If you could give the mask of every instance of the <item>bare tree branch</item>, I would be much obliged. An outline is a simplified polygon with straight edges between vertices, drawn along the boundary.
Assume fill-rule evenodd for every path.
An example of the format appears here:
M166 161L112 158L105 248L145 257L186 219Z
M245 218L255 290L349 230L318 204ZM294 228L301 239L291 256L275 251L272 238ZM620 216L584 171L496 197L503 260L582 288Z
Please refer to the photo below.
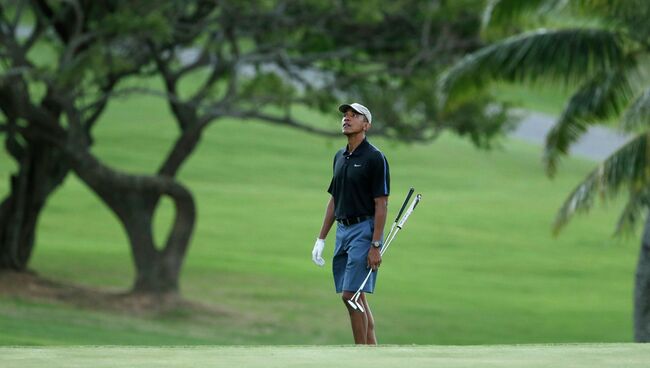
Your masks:
M217 61L221 61L221 48L224 37L223 32L211 32L200 49L200 54L195 61L186 65L179 70L174 76L179 79L188 73L202 67L211 65L215 65ZM216 47L217 49L216 55L209 50Z
M150 40L146 42L149 49L150 53L153 57L157 67L160 72L161 73L167 89L172 94L176 95L176 81L177 83L176 75L169 69L168 64L171 57L166 60L161 56L161 52L156 46L154 42ZM173 50L169 50L170 53L173 53Z
M234 30L230 29L226 29L225 32L226 39L231 47L231 51L233 54L233 58L231 63L229 63L230 68L228 70L230 73L230 77L228 81L228 85L225 93L223 98L219 102L218 104L227 106L232 100L236 94L238 90L239 83L239 79L237 71L237 67L240 61L240 54L239 50L238 41L234 34Z
M53 12L46 3L42 0L31 0L33 4L32 9L36 17L38 27L39 23L43 28L54 28L58 30L53 21L52 20Z
M266 113L260 112L256 110L241 110L239 111L231 111L225 112L223 116L226 116L245 119L256 119L277 125L292 127L307 132L324 136L333 137L340 136L342 133L322 129L312 126L304 122L293 119L291 116L276 116Z
M223 34L220 33L215 39L216 42L217 50L210 60L210 65L212 65L212 70L209 76L190 99L195 103L200 103L207 95L214 84L216 82L225 75L227 71L232 69L232 64L224 59L222 51L223 45Z
M0 34L5 35L10 37L14 35L14 31L10 25L11 24L9 20L5 17L5 13L4 8L2 4L0 4Z
M353 48L346 47L340 49L324 52L299 55L289 57L285 49L271 49L270 52L260 52L259 48L254 52L242 55L239 59L240 63L245 64L261 64L271 62L278 62L283 60L289 62L289 64L297 66L310 66L314 63L320 61L333 60L355 56L355 52Z
M63 55L62 59L59 64L61 66L67 65L71 63L74 57L76 52L85 45L89 44L97 38L98 33L94 32L90 32L90 33L74 35L71 39L71 41L67 44L65 53Z
M202 102L206 98L214 84L227 74L229 70L233 71L234 69L233 65L229 62L222 60L217 62L219 64L214 64L211 73L205 81L201 86L189 100L197 104Z
M4 48L6 57L12 61L13 67L33 67L33 65L27 58L26 54L26 50L18 44L15 38L15 33L7 33L2 30L3 21L0 21L0 44L6 45Z
M174 79L179 79L185 75L200 68L207 66L212 65L214 62L206 48L206 47L202 48L198 57L192 62L187 64L179 69L174 75Z
M89 134L98 119L105 109L110 98L114 96L113 91L119 80L131 75L134 75L140 72L144 63L141 63L128 70L124 70L118 73L112 73L107 76L107 81L101 88L101 94L97 97L96 101L81 110L82 115L86 114L89 111L91 111L89 116L83 122L86 132Z
M6 132L5 144L5 148L8 153L12 157L17 161L21 161L25 154L25 147L21 144L17 138L17 135L20 134L20 128L17 124L15 119L9 116L8 116L6 122L5 120L1 126L0 124L0 132Z
M84 120L83 125L85 126L85 130L88 134L91 131L94 125L105 109L111 96L110 92L114 86L114 83L106 87L101 89L105 92L98 100L91 104L88 108L82 109L81 113L83 114L86 110L92 110L89 116Z
M78 0L59 0L61 1L70 4L75 14L75 20L74 29L72 34L71 39L73 39L81 35L82 33L84 21L84 12Z
M184 129L180 137L175 141L174 145L168 154L165 160L158 171L159 175L174 177L179 169L187 159L195 150L202 135L203 130L206 128L211 121L203 120L198 120Z
M14 35L17 29L24 10L26 1L19 1L16 7L13 21L11 22L10 29Z
M33 29L31 33L24 44L23 47L24 50L29 51L40 37L42 34L45 28L43 25L42 18L37 16L36 21L36 25Z
M31 70L31 68L24 66L20 66L22 67L14 67L4 70L4 71L0 76L0 81L4 80L2 79L7 79L19 76L21 76L25 73Z
M403 75L411 75L413 71L420 63L428 61L431 57L436 55L439 51L444 41L448 36L448 29L445 25L442 30L443 35L437 38L438 42L434 48L431 47L430 42L430 36L432 21L432 13L429 13L422 27L420 43L420 50L406 65L400 72Z
M113 98L117 98L129 96L136 94L147 95L157 97L167 101L171 101L177 104L185 104L199 109L200 105L185 101L178 96L164 91L143 87L128 87L115 90L105 91L97 96L97 100L83 108L84 112L93 111L99 108L100 105L106 100ZM210 111L216 111L216 108L212 107ZM91 120L90 118L85 120L87 121Z

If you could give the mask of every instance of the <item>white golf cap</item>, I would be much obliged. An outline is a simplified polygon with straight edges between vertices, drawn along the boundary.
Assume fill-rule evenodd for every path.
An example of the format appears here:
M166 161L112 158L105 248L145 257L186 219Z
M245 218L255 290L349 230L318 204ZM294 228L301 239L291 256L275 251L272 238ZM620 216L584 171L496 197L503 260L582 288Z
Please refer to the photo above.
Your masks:
M339 107L339 111L343 113L344 113L349 109L351 109L360 114L364 115L367 119L369 123L372 123L372 115L369 109L364 106L360 104L355 102L355 103L348 104L344 104L340 106Z

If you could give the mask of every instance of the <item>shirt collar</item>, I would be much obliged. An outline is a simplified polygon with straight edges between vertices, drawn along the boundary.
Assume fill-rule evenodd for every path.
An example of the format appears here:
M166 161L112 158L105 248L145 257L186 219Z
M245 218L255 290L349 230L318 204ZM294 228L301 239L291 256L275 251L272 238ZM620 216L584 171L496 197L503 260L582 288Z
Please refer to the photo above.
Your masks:
M367 136L351 154L353 156L361 152L365 151L370 144L367 139ZM346 145L344 153L347 155L350 155L348 149L349 149L348 145Z

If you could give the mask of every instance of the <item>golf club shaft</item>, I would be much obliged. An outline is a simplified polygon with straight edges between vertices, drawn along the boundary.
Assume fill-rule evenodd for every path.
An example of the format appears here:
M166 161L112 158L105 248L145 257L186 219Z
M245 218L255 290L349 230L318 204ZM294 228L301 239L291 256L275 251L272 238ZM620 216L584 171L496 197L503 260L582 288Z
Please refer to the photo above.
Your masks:
M363 288L367 282L373 271L371 268L363 281L361 285L357 291L353 296L352 299L357 298ZM396 236L392 236L386 243L382 249L379 255L383 255L385 251L388 247L390 243L394 238ZM396 235L398 231L399 233L399 228L397 228L397 230L393 233Z
M386 238L386 241L380 253L381 257L384 254L397 234L403 227L406 221L413 211L419 202L421 198L420 193L414 199L409 207L407 211L399 222L397 226L394 224ZM359 288L355 293L350 300L358 299L363 288L364 287L373 271L374 270L370 269L366 277L362 283ZM407 202L405 202L400 211L400 214L397 216L396 221L403 210ZM410 190L407 199L411 196L412 192Z
M414 188L412 187L411 187L394 221L389 232L386 236L384 243L386 243L390 237L398 223L399 220L403 212L407 205L409 200L414 192Z
M407 205L409 200L414 192L414 188L411 187L408 192L406 197L393 223L389 232L386 236L385 241L384 239L384 244L388 243L392 239L391 236L394 232L394 231L403 212ZM368 274L364 280L360 289L361 290L367 281L372 271L372 269ZM358 290L355 294L355 296L360 293ZM383 255L383 248L381 253Z
M391 237L391 235L395 229L402 214L407 205L409 200L414 192L414 188L412 187L411 187L394 221L389 232L386 236L384 243L388 242Z
M390 244L397 234L401 228L397 227L396 226L396 230L394 232L390 233L385 244L380 252L380 256L384 256L383 255L390 245ZM374 270L370 269L367 275L357 291L355 293L352 298L358 298L361 292L361 291L367 282L371 275L373 271Z
M411 197L414 192L414 188L412 187L411 187L408 192L406 197L396 217L394 223L398 223L398 221L401 216Z
M379 255L383 255L385 247L386 249L388 244L394 239L394 235L400 230L396 227L396 223L394 223L393 226L390 231L386 237L386 240ZM360 294L360 292L363 288L367 282L372 272L372 269L370 269L367 275L359 288L352 297L351 300L357 298Z
M393 234L391 239L388 240L382 249L381 253L382 257L383 255L387 250L391 243L393 238L396 236L397 232L402 229L406 222L406 221L412 213L418 204L421 199L421 195L419 193L415 198L411 204L411 205L407 211L402 218L400 222L397 226L397 231Z

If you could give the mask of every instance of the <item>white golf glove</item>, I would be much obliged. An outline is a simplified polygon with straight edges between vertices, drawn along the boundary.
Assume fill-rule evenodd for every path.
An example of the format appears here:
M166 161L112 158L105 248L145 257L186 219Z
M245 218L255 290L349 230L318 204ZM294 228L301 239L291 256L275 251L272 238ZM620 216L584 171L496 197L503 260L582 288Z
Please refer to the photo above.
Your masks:
M325 239L317 239L313 248L312 255L312 259L315 264L321 267L325 264L325 260L322 257L323 250L325 246Z

